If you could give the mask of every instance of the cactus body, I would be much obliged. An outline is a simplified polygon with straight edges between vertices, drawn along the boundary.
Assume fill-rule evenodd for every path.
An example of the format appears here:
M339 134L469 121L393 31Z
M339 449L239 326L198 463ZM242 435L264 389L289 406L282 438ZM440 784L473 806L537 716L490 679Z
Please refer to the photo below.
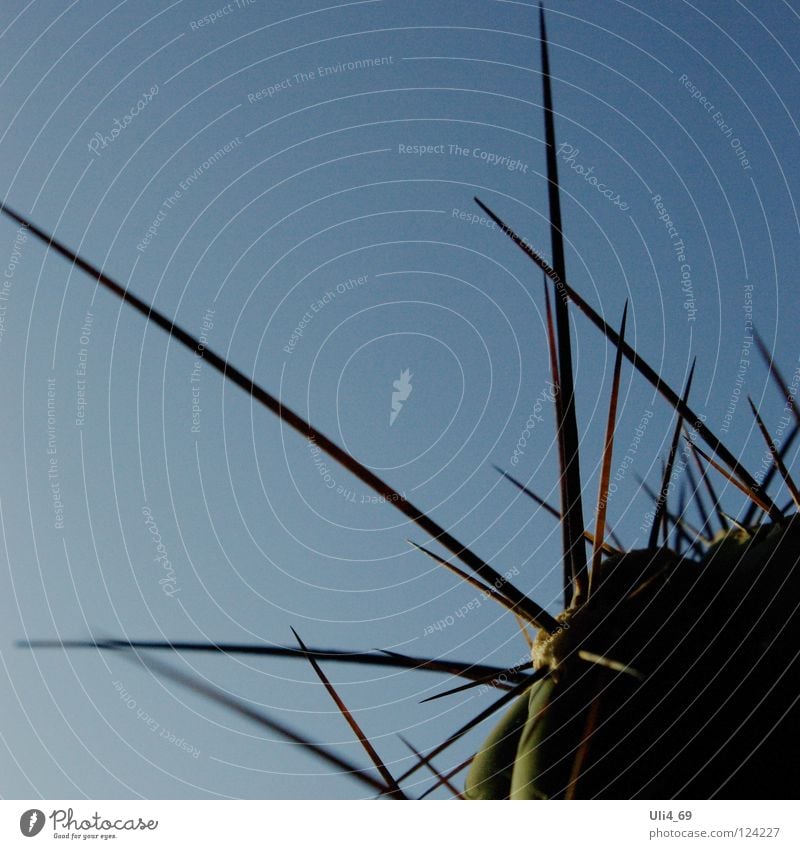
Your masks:
M558 617L568 627L552 636L540 631L533 649L534 665L549 673L522 696L485 742L472 764L466 783L467 798L794 798L800 785L795 753L800 742L800 711L797 696L800 605L800 521L796 516L786 522L720 534L698 560L683 559L668 549L630 552L605 559L587 604Z

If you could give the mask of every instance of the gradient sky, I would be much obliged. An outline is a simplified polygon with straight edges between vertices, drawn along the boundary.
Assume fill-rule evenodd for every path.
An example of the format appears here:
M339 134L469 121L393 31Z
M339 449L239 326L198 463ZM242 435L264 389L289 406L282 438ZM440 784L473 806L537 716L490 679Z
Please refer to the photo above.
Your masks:
M550 258L537 8L528 2L265 2L6 2L0 20L0 181L5 201L183 325L373 469L553 613L561 609L558 524L499 478L492 464L508 468L557 505L558 493L541 275L501 233L480 220L475 193ZM365 789L288 744L117 653L19 649L16 640L90 637L292 643L291 625L309 645L394 651L513 665L528 653L511 615L485 601L458 617L477 594L407 546L424 535L245 395L126 306L5 219L0 222L0 421L0 596L0 795L15 798L362 797ZM780 433L783 404L749 341L751 317L789 376L797 366L798 146L798 10L795 3L760 0L724 4L553 0L548 15L569 282L613 325L629 299L628 340L679 389L695 356L694 407L756 473L764 450L744 400L751 393L773 433ZM391 768L400 773L413 762L398 733L424 751L488 703L481 691L419 705L450 682L439 675L328 665L327 671ZM367 761L307 663L254 658L161 655L361 763ZM613 469L632 451L609 505L609 520L628 546L644 545L648 502L635 477L656 486L670 437L671 410L625 364ZM574 310L573 339L587 517L592 515L614 350ZM412 389L391 424L393 384L407 368ZM454 765L489 731L486 725L437 762ZM742 500L726 489L725 509L739 513ZM171 568L156 560L155 528Z

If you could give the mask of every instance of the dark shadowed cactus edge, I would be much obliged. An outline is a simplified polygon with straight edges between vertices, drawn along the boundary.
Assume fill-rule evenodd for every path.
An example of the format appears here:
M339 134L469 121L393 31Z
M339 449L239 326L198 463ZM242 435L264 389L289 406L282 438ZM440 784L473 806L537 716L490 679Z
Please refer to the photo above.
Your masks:
M570 627L552 636L540 631L533 652L536 667L548 672L514 705L482 746L467 776L465 795L472 799L623 798L790 798L797 792L799 773L795 754L800 743L800 710L797 703L800 522L796 515L784 523L720 533L699 560L684 559L669 549L631 552L604 560L605 579L583 608L567 611L558 618ZM588 657L614 660L614 669L583 658Z
M666 488L684 420L700 424L687 405L691 373L682 399L669 399L679 414L648 548L600 557L603 530L598 520L595 554L582 591L573 570L571 605L558 617L559 629L540 628L532 649L532 662L540 677L508 712L475 755L463 791L468 799L671 798L794 798L800 785L800 773L794 753L800 750L799 672L800 636L800 519L783 515L731 454L726 459L728 479L746 493L772 521L735 527L713 504L723 530L710 542L673 520L688 544L679 553L658 542L666 515ZM540 12L545 121L554 262L551 268L494 215L502 230L542 268L559 290L569 289L564 271L555 138L544 16ZM594 322L618 347L605 451L610 460L624 324L617 337L595 313ZM798 492L751 401L752 409L773 456L773 472L780 472L799 506ZM579 449L566 444L558 422L562 473L562 504L575 504L580 493L563 488L565 464ZM798 419L794 402L760 342L774 376ZM551 331L551 360L564 371L564 358L554 355ZM607 492L607 478L598 497L598 517ZM717 440L716 452L721 458L727 451ZM577 540L565 540L565 556ZM567 330L559 340L569 348ZM585 314L592 312L571 296Z
M548 306L548 333L557 422L562 511L543 505L562 520L566 610L554 618L361 463L223 358L87 261L3 203L0 210L190 350L201 353L207 363L381 495L452 555L450 561L425 551L452 570L457 558L466 570L459 573L539 629L530 652L535 675L472 663L380 653L308 648L297 638L298 647L125 641L120 640L25 643L34 647L58 646L132 652L153 671L226 706L248 720L301 745L383 796L405 799L404 781L495 711L489 708L426 754L404 775L393 777L338 696L319 664L342 662L428 670L469 679L470 684L514 685L497 704L511 703L472 761L462 795L469 799L652 798L795 798L800 787L800 699L797 694L800 677L800 518L776 507L765 494L771 480L779 472L800 506L800 496L782 462L800 428L794 401L770 360L770 369L798 423L779 453L768 441L775 465L763 483L758 484L687 406L690 379L681 399L624 340L624 318L618 334L568 285L564 268L554 126L544 23L542 14L542 68L553 252L552 268L479 201L480 206L543 271L555 287L555 321ZM583 526L574 405L571 401L571 355L565 293L617 350L604 461L610 460L620 365L623 354L676 410L678 419L648 547L627 552L606 546L600 509L593 534ZM374 770L356 766L209 683L137 653L139 649L241 653L309 660L373 763ZM719 533L709 541L711 518L697 532L667 511L666 486L684 420L730 471L714 465L753 500L746 520L733 528L712 495ZM669 521L684 544L667 547ZM584 537L593 544L590 569L584 546ZM459 767L436 783L448 787ZM539 498L511 480L542 506Z

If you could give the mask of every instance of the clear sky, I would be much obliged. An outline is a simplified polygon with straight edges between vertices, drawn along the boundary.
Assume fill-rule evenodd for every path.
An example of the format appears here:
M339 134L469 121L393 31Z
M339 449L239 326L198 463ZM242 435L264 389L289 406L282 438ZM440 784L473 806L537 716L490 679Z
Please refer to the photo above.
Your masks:
M474 206L475 193L550 258L537 7L509 0L317 2L103 2L60 4L4 0L0 21L0 184L5 201L180 323L365 463L554 614L560 609L560 532L554 520L500 479L491 465L505 467L557 505L557 471L540 273ZM233 385L5 218L0 223L0 564L0 794L6 797L361 797L365 789L289 744L116 653L16 649L16 640L106 637L292 644L291 625L308 644L514 665L528 653L514 620L407 545L426 536ZM778 436L784 407L751 343L753 321L789 376L798 365L798 4L777 0L719 3L552 0L548 17L569 281L613 325L629 299L628 339L678 389L696 355L693 406L757 474L764 450L745 401L750 392ZM424 751L489 703L481 691L419 705L451 682L434 674L327 665L326 670L387 762L398 774L414 762L397 733ZM367 762L309 666L301 661L188 655L166 658L362 764ZM636 476L656 488L670 436L670 408L625 364L609 520L628 546L644 545L648 503ZM586 517L591 522L614 351L581 315L572 312ZM454 765L489 731L485 725L437 763ZM728 512L740 512L740 498L724 493Z

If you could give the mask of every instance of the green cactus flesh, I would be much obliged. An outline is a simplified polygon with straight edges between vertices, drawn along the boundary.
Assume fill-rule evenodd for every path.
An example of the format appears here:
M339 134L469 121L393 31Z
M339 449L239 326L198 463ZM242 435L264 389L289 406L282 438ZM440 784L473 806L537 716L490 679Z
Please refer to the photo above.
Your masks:
M794 798L800 785L796 756L800 739L800 710L797 703L800 521L796 516L786 522L730 531L716 536L699 560L683 558L667 548L634 551L605 558L586 605L558 616L562 629L552 635L540 631L533 648L534 666L548 673L515 703L476 755L466 781L465 795L471 799L628 798Z

